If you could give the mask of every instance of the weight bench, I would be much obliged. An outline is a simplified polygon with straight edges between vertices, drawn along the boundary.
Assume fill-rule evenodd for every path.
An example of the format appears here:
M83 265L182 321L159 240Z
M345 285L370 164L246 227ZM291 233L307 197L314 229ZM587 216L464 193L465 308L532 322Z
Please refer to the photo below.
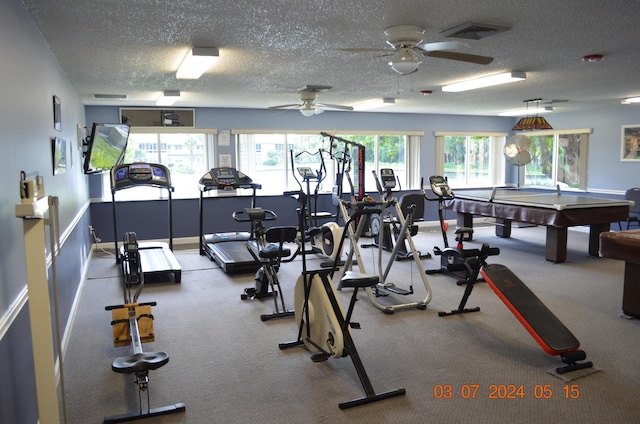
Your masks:
M600 254L604 257L625 261L624 280L622 308L624 314L636 318L640 318L640 230L626 230L628 231L610 232L602 232L600 235Z
M578 363L586 358L586 353L579 349L580 343L571 332L513 272L503 265L497 264L487 264L480 271L485 280L493 290L547 354L559 356L566 365L555 369L559 375L570 371L592 367L594 365L590 361Z

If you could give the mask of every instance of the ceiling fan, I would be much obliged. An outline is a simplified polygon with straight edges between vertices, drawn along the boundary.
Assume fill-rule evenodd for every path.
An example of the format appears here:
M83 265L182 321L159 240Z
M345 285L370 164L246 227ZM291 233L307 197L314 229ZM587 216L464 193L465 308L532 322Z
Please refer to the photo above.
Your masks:
M423 43L425 29L419 26L411 25L397 25L385 29L386 42L393 48L389 49L361 48L343 48L338 50L349 53L372 52L388 52L384 56L391 56L388 63L395 72L404 75L417 71L418 67L422 62L421 56L434 57L486 65L492 62L494 58L452 51L467 46L459 41L450 41Z
M522 166L526 165L532 161L532 157L530 151L531 139L528 137L520 134L510 137L507 141L504 147L504 154L506 159L509 164L517 166Z
M310 85L306 85L299 88L298 91L300 103L274 106L269 107L269 109L298 109L305 116L309 117L321 113L326 109L349 110L347 111L353 110L354 107L316 102L318 93L326 91L332 88L331 86Z

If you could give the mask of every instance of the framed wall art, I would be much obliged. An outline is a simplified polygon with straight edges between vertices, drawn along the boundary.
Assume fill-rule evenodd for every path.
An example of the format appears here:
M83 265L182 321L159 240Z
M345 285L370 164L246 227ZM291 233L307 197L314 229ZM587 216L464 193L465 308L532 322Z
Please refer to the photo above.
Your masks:
M58 131L61 131L61 101L59 97L54 95L53 98L53 113L54 129Z
M622 126L621 147L621 161L640 161L640 124L632 125Z
M66 141L58 137L52 138L52 151L53 171L53 175L57 175L65 173L67 168L67 148Z

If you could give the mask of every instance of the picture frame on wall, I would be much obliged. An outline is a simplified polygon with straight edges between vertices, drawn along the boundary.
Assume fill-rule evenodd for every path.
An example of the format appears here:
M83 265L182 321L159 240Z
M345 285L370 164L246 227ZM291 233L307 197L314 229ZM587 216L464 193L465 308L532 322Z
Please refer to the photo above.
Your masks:
M622 126L621 145L621 161L640 161L640 124Z
M66 142L63 138L56 137L52 139L52 153L53 175L57 175L65 173L67 168L67 147Z
M53 113L54 129L58 131L61 131L61 101L59 97L55 95L53 97Z

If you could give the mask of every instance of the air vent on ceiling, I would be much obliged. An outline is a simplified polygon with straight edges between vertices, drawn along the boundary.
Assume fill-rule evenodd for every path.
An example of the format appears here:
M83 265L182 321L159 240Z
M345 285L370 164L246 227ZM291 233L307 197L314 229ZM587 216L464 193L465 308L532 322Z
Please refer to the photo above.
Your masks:
M97 99L126 99L128 95L124 94L94 94L94 98Z
M477 40L509 30L511 27L506 26L473 22L468 22L441 32L442 36L454 38L473 39Z

